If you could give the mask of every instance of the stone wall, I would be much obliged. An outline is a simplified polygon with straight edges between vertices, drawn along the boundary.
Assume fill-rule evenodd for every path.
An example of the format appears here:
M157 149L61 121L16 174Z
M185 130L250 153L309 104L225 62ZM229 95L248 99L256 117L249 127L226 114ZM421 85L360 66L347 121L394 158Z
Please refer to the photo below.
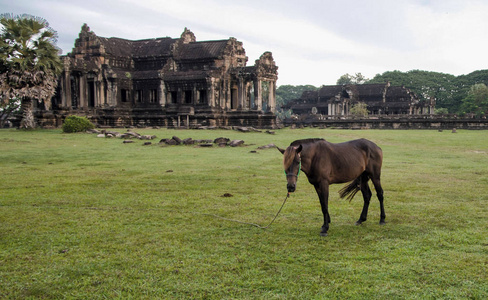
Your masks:
M345 119L324 119L310 118L301 120L295 119L296 120L288 119L283 122L283 126L306 127L319 127L326 128L349 129L426 129L449 130L454 128L459 129L488 129L488 119L476 118L445 117L443 116L400 116L388 117L384 117L380 117L356 119L351 118Z
M219 111L210 109L203 113L197 113L190 111L185 114L167 114L165 110L161 108L147 109L130 109L114 108L94 109L63 110L49 111L36 111L35 116L38 126L45 128L54 128L61 127L66 117L70 115L82 116L86 117L97 126L118 128L123 127L154 127L177 128L197 128L201 126L248 126L258 128L272 129L277 127L277 122L276 115L270 112L254 111Z

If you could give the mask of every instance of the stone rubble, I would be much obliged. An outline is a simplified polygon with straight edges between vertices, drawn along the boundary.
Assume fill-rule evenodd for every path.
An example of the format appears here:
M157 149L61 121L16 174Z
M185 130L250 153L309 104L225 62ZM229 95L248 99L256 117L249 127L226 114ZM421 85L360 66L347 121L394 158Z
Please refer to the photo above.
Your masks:
M213 140L209 139L201 139L197 140L190 138L182 139L174 135L172 138L164 138L160 140L158 144L161 146L193 145L197 147L214 147L215 145L219 147L226 147L228 146L233 147L246 146L244 140L237 139L231 140L225 137L219 137ZM92 129L86 132L96 134L100 138L122 138L124 144L133 143L133 139L146 140L152 140L157 138L156 135L142 135L129 129L127 132L123 133L103 129L103 130ZM263 132L252 127L233 127L232 129L242 132ZM256 149L261 150L277 147L273 144L269 144ZM143 146L152 145L152 142L144 142ZM269 134L275 134L271 131L265 131ZM209 127L204 129L210 129Z

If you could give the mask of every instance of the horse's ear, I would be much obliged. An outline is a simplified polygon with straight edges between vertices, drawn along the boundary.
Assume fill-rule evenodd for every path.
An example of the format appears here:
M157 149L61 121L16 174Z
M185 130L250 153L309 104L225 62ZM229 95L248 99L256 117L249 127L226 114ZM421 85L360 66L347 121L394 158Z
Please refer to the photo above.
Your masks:
M297 149L296 150L297 153L300 153L302 150L302 145L299 145Z
M277 148L283 155L285 151L285 150L278 147Z

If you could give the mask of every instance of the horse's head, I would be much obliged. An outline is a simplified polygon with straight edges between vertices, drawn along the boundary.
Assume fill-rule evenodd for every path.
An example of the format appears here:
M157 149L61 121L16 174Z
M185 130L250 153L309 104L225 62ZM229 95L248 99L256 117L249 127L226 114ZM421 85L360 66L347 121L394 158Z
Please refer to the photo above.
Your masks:
M284 155L283 159L283 163L286 176L287 180L287 189L289 193L294 192L296 188L296 185L301 166L301 160L300 153L302 149L302 145L296 147L294 146L290 146L285 150L278 148L279 151Z

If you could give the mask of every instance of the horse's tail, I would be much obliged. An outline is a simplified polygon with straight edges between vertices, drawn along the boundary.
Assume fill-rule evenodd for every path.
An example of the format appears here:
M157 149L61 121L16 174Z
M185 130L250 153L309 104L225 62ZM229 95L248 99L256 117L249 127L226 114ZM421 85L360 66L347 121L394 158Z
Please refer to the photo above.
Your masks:
M339 191L340 197L340 198L344 198L347 197L346 199L350 201L352 200L357 193L358 192L360 191L361 180L361 176L359 176L353 181L344 187Z

